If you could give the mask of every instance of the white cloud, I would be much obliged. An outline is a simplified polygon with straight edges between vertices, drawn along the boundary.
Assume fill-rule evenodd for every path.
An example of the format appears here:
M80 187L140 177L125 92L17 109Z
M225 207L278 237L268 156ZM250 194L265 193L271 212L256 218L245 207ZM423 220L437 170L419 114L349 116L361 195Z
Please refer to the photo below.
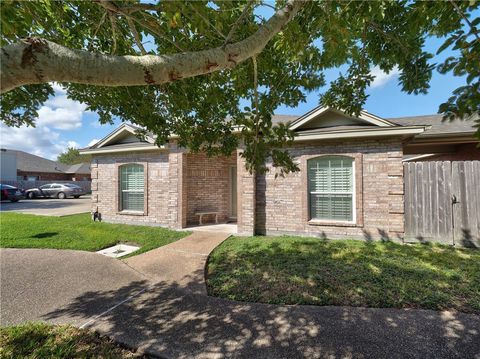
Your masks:
M81 146L76 141L70 140L68 131L81 128L82 124L83 115L86 111L86 105L80 103L67 98L65 90L61 86L56 83L52 83L56 96L49 99L45 103L38 111L38 115L35 128L24 126L17 128L10 128L0 122L1 136L1 147L20 150L51 159L56 159L57 155L62 152L68 147L80 148Z
M66 148L65 142L60 139L60 133L52 131L46 127L35 127L37 128L23 126L19 128L8 127L2 123L0 123L1 137L1 147L4 148L20 150L34 154L43 157L51 159L55 159L58 154Z
M376 66L372 68L371 73L375 78L374 79L370 85L370 88L374 88L381 87L391 80L395 78L399 75L400 71L399 71L398 67L395 66L389 73L387 73L382 70L377 66Z
M52 109L49 107L43 106L39 109L38 114L39 116L36 122L37 126L47 126L51 127L55 129L66 130L72 130L81 127L82 123L82 112L64 108Z
M71 148L76 148L76 149L80 148L80 145L75 141L67 141L67 146Z
M40 126L48 126L55 129L64 130L73 130L82 126L82 117L85 112L86 105L80 103L67 98L66 95L58 95L48 100L39 110L38 113L39 116L36 123Z
M65 94L66 92L66 91L61 85L56 82L51 82L53 83L50 83L53 89L56 93Z
M89 147L94 145L95 144L99 141L101 140L95 138L93 139L89 142L87 146Z

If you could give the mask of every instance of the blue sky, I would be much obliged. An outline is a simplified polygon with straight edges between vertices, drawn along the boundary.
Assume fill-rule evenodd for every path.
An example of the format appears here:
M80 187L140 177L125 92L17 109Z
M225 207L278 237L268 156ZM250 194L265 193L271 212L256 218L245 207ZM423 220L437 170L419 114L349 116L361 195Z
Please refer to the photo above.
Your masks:
M56 95L44 104L40 110L36 128L27 127L15 128L9 128L0 122L1 136L1 147L6 148L23 150L47 158L53 159L68 146L80 148L88 146L102 138L114 129L121 122L117 120L115 125L100 125L96 114L85 110L86 106L77 102L67 99L64 91L58 86L54 86ZM387 118L391 117L412 116L437 113L439 104L447 100L454 89L464 84L465 79L447 75L442 75L434 71L430 89L428 95L410 95L403 93L398 85L398 75L396 71L386 74L374 68L372 72L377 76L375 81L368 90L369 97L365 106L366 110L378 116ZM301 115L318 105L320 94L326 90L328 85L318 91L309 94L306 102L295 108L280 107L275 113ZM434 52L443 41L431 38L426 45L426 49ZM327 84L338 75L339 69L331 69L326 74ZM444 51L440 57L436 57L432 61L437 62L449 55L450 51Z

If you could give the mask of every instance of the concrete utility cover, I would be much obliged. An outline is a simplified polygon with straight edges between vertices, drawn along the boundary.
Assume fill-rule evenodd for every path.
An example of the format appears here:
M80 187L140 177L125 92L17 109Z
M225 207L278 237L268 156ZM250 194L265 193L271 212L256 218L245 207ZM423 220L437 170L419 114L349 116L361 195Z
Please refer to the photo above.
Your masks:
M129 254L139 249L140 247L129 245L121 244L119 244L114 246L95 252L109 257L116 258L124 256Z

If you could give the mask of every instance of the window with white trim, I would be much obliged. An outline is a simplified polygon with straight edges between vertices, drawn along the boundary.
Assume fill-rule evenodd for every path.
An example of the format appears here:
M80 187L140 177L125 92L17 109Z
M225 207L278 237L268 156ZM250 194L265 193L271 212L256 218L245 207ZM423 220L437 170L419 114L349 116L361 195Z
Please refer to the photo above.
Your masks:
M120 179L119 183L120 189L120 210L125 211L129 211L144 212L144 169L143 165L137 164L129 164L127 165L123 165L119 167L119 175Z
M307 164L308 170L309 213L310 219L315 220L344 221L353 222L354 220L354 159L350 157L340 156L323 156L308 160Z

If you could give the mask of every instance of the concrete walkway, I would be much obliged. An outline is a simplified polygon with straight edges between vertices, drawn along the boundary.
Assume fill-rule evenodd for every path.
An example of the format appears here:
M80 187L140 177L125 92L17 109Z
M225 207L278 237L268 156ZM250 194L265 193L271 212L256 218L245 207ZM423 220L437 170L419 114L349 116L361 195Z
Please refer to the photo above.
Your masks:
M204 271L209 253L222 242L230 236L230 234L224 233L195 231L190 235L173 243L130 258L125 260L125 263L154 282L168 282L175 286L178 286L196 294L207 295Z
M38 321L48 319L51 313L57 313L51 321L81 325L92 317L110 308L112 304L121 301L127 296L134 295L145 289L149 282L143 275L133 270L121 261L94 253L82 251L46 249L0 249L0 325L4 326L22 323L28 321ZM67 308L74 303L78 303L78 298L84 298L82 309L75 313L62 312L62 308ZM108 300L105 296L100 302L95 300L96 294L107 292L111 294Z
M30 250L2 250L2 317L7 311L4 307L14 308L18 316L23 312L22 320L44 320L70 323L102 332L125 344L150 354L168 358L422 358L469 358L480 359L480 316L470 314L421 310L378 309L343 307L283 306L234 302L205 295L203 272L207 253L223 240L225 235L198 232L193 235L164 247L132 258L125 263L94 254L70 251L47 251L47 259ZM4 272L4 263L16 265ZM45 306L42 310L29 310L36 305ZM15 295L8 293L5 298L5 291L17 291ZM8 286L4 286L5 276L12 276L7 278ZM29 273L29 268L42 273ZM71 256L79 253L78 260Z

